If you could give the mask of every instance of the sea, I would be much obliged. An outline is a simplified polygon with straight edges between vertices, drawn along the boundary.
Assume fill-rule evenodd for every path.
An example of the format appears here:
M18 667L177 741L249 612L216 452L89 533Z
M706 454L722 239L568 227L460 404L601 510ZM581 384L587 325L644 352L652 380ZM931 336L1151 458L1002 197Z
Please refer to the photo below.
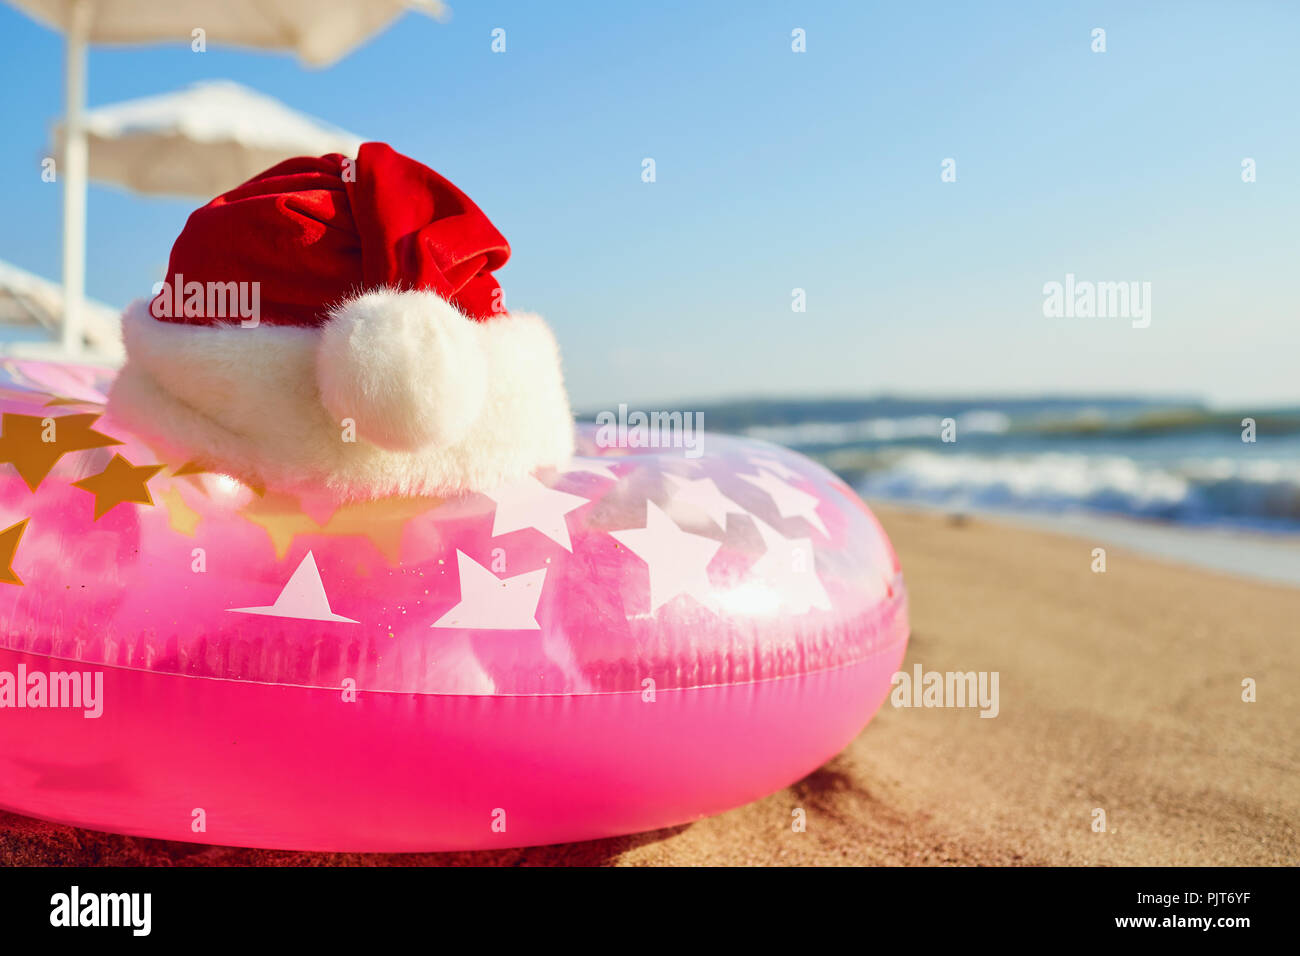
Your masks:
M1076 397L982 399L887 397L870 398L730 401L702 407L704 429L749 435L792 447L827 465L869 500L969 514L993 515L1011 521L1084 533L1161 557L1300 586L1300 408L1217 409L1195 400Z

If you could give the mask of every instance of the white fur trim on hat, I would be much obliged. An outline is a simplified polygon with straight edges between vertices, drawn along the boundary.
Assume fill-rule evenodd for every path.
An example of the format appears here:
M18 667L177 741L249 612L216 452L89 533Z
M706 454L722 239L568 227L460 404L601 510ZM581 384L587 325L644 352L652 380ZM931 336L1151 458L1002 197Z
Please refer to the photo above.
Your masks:
M380 447L408 452L427 445L449 447L461 441L479 416L488 392L488 360L480 325L462 316L453 306L431 293L402 293L380 292L350 300L335 310L323 328L317 355L317 376L322 403L336 419L353 418L363 438Z
M172 455L276 490L327 490L344 499L487 490L541 467L562 465L573 452L574 426L554 337L540 316L524 313L503 314L483 322L472 321L434 293L379 290L351 299L335 310L322 329L280 326L186 325L155 320L143 299L127 308L121 324L128 358L109 395L109 416Z

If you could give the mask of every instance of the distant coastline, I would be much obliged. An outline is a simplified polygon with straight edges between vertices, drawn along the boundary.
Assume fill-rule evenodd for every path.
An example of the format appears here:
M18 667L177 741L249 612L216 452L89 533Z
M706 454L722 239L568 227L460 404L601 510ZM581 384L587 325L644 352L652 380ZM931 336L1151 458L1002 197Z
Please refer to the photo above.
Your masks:
M735 400L680 407L702 413L706 431L739 433L792 447L824 463L867 497L960 510L1052 515L1107 515L1192 526L1300 534L1300 407L1219 410L1192 399L1150 399L1134 397L928 398L882 396L861 398Z

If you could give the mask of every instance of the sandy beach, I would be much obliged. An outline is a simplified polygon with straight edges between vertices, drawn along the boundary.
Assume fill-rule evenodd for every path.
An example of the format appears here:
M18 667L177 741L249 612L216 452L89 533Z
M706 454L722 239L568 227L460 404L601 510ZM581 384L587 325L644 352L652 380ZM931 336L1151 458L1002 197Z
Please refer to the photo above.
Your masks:
M975 709L884 708L851 746L824 767L788 789L728 813L673 830L580 844L476 854L338 855L256 851L117 837L0 813L0 864L423 864L748 865L851 864L1294 865L1300 857L1300 653L1300 590L1167 563L1108 546L1106 573L1092 572L1094 542L1084 538L932 513L877 508L901 558L912 599L912 636L905 667L937 671L997 671L1000 694L998 717L983 720ZM794 807L807 811L807 832L790 831ZM1257 701L1242 702L1244 678L1256 680ZM1095 809L1106 811L1106 832L1094 832Z

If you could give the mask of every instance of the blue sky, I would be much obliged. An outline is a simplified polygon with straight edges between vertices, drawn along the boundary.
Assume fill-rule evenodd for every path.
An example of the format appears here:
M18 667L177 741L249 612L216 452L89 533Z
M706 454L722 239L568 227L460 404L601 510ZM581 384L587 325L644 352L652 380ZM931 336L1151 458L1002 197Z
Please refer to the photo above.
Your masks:
M90 56L90 106L171 90L204 78L231 78L371 139L384 140L446 174L475 199L512 243L514 257L499 275L513 306L546 314L560 339L575 403L586 408L674 402L734 395L1127 393L1202 396L1221 404L1300 403L1300 327L1296 287L1300 202L1299 5L1288 3L904 3L456 3L446 25L411 14L330 69L308 70L286 55L181 47L96 48ZM50 277L59 276L59 189L39 179L50 124L62 112L62 37L0 6L0 119L6 134L0 156L0 258ZM88 294L117 306L147 292L195 201L158 200L95 185L89 197ZM1127 319L1045 319L1042 286L1071 272L1082 280L1151 282L1151 327L1136 330ZM507 53L490 51L492 28L506 29ZM1258 182L1241 182L1242 158L1257 161ZM807 53L792 53L790 31L806 30ZM642 158L655 158L657 182L641 182ZM1092 28L1106 29L1106 53L1090 50ZM791 312L792 289L806 289L807 312ZM957 182L941 183L941 162L956 159Z

